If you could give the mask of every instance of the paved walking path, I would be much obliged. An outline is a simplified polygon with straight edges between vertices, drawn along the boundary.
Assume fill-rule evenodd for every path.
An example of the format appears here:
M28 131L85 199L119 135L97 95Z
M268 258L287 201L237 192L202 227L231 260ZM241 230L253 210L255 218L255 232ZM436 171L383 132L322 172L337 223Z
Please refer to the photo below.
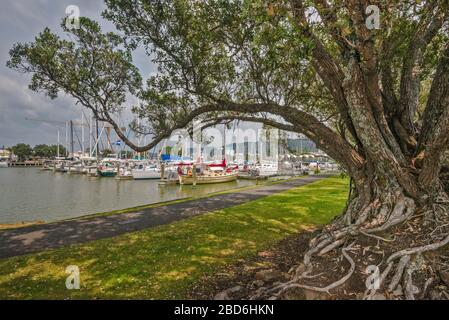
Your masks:
M326 175L314 175L256 188L187 201L158 207L149 208L134 212L100 217L88 217L8 230L0 231L0 258L4 258L32 253L54 248L96 240L115 236L173 222L209 212L230 207L254 200L322 179Z

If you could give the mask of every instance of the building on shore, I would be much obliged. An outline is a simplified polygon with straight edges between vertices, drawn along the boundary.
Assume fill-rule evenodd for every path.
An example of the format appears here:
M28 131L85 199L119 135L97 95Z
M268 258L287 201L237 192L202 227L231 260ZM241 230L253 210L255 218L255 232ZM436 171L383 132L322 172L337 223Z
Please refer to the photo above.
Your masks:
M3 147L4 148L0 149L0 160L17 160L17 157L9 150Z

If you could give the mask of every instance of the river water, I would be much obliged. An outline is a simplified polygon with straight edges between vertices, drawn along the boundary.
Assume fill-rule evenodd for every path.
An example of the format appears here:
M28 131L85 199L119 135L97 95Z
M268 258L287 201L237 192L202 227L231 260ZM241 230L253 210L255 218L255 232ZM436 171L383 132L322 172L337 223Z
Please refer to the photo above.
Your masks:
M42 171L37 168L0 168L0 224L14 223L24 221L43 221L48 222L77 217L88 214L103 212L194 196L199 196L211 193L255 184L254 181L243 180L227 183L192 186L182 186L176 185L162 186L158 185L159 180L121 181L110 178L95 178L82 175L69 175L65 173L55 173L51 171Z

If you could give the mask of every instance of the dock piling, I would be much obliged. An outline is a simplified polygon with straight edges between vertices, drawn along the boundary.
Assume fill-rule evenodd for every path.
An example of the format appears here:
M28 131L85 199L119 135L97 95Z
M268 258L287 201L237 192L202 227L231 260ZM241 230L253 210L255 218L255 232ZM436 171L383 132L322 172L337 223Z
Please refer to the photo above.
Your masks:
M195 188L197 181L197 175L196 168L196 164L193 164L192 171L193 181L193 185Z

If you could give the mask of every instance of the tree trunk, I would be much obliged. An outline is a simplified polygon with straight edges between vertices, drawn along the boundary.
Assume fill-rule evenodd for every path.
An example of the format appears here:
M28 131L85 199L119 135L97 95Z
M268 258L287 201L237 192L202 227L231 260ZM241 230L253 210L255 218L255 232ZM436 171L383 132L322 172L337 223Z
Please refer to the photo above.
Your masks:
M368 163L354 181L354 186L343 214L321 230L318 236L311 240L309 250L305 253L303 263L295 268L290 281L256 294L254 298L284 297L293 290L311 290L341 295L344 291L348 296L369 299L383 297L391 299L400 299L449 298L437 288L443 288L440 276L449 265L444 256L434 254L439 250L444 250L449 243L449 231L448 198L442 189L438 194L427 194L424 190L419 198L413 198L406 193L398 180L393 176L385 176L383 170L379 172L375 163ZM332 267L340 273L337 278L328 271ZM431 215L431 221L426 220Z

